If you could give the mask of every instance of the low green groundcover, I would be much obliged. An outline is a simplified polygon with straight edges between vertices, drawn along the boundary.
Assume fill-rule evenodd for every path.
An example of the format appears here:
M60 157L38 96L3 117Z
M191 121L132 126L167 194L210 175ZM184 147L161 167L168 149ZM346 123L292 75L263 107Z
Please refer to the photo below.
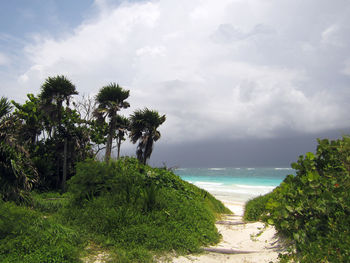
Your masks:
M88 257L85 247L89 244L95 244L108 254L111 262L152 262L155 255L162 255L174 250L181 254L190 252L199 251L200 247L218 242L220 237L215 226L216 217L218 213L229 213L228 209L207 192L193 185L182 180L172 172L165 169L154 168L141 164L135 158L123 158L117 161L103 162L91 160L79 163L76 168L76 175L72 177L68 183L68 193L61 195L57 193L32 194L33 202L31 207L20 206L7 202L0 202L0 262L81 262L79 258Z

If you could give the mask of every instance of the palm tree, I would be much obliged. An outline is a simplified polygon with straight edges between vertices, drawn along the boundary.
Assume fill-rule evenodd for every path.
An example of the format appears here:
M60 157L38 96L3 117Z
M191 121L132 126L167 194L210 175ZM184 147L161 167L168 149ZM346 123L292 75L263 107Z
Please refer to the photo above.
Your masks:
M117 140L117 159L121 158L120 157L120 150L122 141L126 140L125 139L125 135L126 135L130 125L129 119L123 116L118 115L117 120L117 136L116 134Z
M105 161L108 162L111 156L112 147L113 139L115 135L117 127L117 116L118 116L117 112L123 109L130 107L129 103L125 101L129 96L129 90L125 90L117 84L113 83L109 85L102 87L97 95L96 99L99 104L95 112L96 118L104 121L109 118L107 139L105 157Z
M78 93L76 90L74 85L65 76L61 75L62 76L51 77L47 78L45 82L41 87L41 92L39 96L47 112L51 113L51 118L53 121L58 123L58 131L59 133L62 125L62 114L63 110L62 106L64 101L69 106L70 99L72 95L77 95Z
M67 175L67 150L68 138L67 131L63 130L62 121L62 115L64 110L63 105L64 101L69 107L70 97L79 93L76 90L74 85L65 76L61 75L62 76L51 77L47 78L45 82L41 88L41 93L39 96L43 104L44 109L48 113L49 119L54 128L56 123L58 125L54 131L56 135L62 134L64 138L63 157L63 172L62 176L61 185L62 190L65 190L65 187ZM57 175L59 179L60 161L60 157L57 160Z
M130 136L131 140L134 144L139 141L137 148L136 154L139 161L145 164L150 157L153 149L153 145L161 136L160 132L156 129L167 119L165 115L160 116L158 112L147 108L135 111L130 117Z

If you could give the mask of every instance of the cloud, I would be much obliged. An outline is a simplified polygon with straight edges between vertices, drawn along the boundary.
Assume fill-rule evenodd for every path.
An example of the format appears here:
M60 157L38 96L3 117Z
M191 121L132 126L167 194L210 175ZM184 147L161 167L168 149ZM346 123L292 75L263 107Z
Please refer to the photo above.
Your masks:
M4 54L0 52L0 66L9 64L10 61L6 54Z
M350 58L348 59L344 62L344 67L341 72L342 73L346 75L350 76Z
M348 36L349 9L339 5L331 5L324 1L311 1L314 5L318 4L318 12L314 12L314 6L304 1L263 1L223 0L219 3L211 0L193 1L156 1L129 3L113 6L108 1L96 0L95 5L100 13L84 21L69 34L59 37L38 36L33 43L26 45L25 52L29 66L18 78L18 85L26 92L38 92L40 85L48 75L65 74L74 82L81 93L96 93L101 86L113 81L132 91L130 100L132 107L128 112L145 106L156 109L167 115L167 121L162 128L164 141L173 143L219 137L229 140L248 137L265 138L280 136L283 130L310 133L347 126L350 120L348 114L350 107L343 95L349 84L349 79L344 79L349 70L348 64L344 67L344 54L349 54Z
M324 30L321 35L322 37L322 42L325 44L337 46L343 46L344 44L342 41L341 35L339 34L340 32L340 30L338 26L336 25L331 25Z
M254 37L255 36L272 34L276 32L274 30L273 28L266 25L260 24L255 25L253 28L246 32L244 30L237 28L231 24L220 24L217 29L214 33L212 37L214 41L217 41L223 43L232 43L232 41L238 41L243 40Z

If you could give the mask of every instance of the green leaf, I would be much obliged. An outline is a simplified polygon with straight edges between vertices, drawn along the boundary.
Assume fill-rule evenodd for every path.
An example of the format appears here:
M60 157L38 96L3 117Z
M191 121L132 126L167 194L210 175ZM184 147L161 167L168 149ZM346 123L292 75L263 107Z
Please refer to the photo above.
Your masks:
M293 212L294 210L292 207L287 205L286 208L289 212Z
M315 155L311 152L307 152L306 154L306 158L310 160L314 160L315 159Z
M293 236L295 240L299 241L300 239L300 235L297 233L293 233Z

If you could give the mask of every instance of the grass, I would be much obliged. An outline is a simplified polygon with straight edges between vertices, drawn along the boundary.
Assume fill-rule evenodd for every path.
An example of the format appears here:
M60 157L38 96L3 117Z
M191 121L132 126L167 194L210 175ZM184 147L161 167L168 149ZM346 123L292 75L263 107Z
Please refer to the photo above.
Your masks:
M36 262L75 262L79 261L79 248L81 248L82 243L77 232L57 222L51 218L45 217L39 212L33 210L27 207L18 206L10 202L0 202L0 262L19 262L23 263Z
M32 207L37 211L42 212L47 214L51 214L56 212L68 204L70 199L69 193L61 194L57 192L43 192L45 193L32 192L31 197L32 195L33 202Z
M157 256L161 256L174 251L178 254L200 251L201 246L217 243L220 237L215 226L215 220L219 213L230 213L226 207L207 192L185 181L166 169L152 168L141 164L136 160L129 157L118 161L112 161L108 164L91 160L81 163L77 167L77 174L69 181L69 192L62 195L58 193L32 193L33 203L31 207L18 206L11 203L0 202L0 262L81 262L82 257L85 260L103 257L109 262L153 262Z

